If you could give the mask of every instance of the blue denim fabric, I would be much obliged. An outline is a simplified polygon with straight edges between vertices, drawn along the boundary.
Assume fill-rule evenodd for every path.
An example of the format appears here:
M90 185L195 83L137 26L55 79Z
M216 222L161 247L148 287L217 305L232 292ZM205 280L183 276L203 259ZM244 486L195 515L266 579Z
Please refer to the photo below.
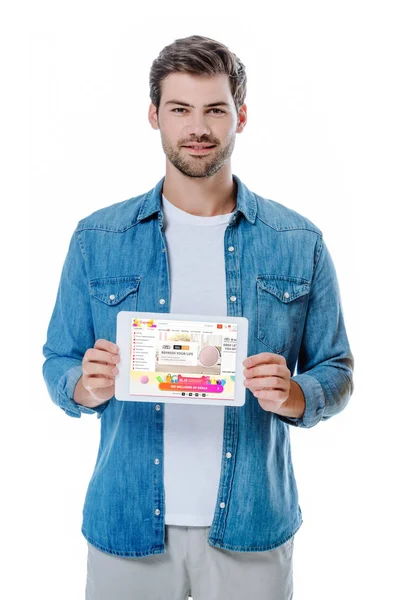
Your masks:
M302 388L306 402L305 414L299 419L288 419L264 410L250 391L246 389L246 403L239 407L225 407L225 415L220 481L213 520L208 539L210 545L234 551L264 551L283 545L302 525L302 516L292 463L289 425L310 428L343 410L352 394L354 361L347 338L336 272L321 231L304 216L278 203L254 194L233 174L237 187L237 205L225 233L226 297L228 315L248 317L249 325L248 355L267 351L283 355L293 378ZM116 317L119 310L169 312L169 281L168 260L161 207L163 177L150 192L99 210L80 220L72 235L43 349L43 374L51 399L71 417L80 417L82 413L96 413L101 420L101 435L97 459L87 491L83 511L82 533L88 541L99 549L115 555L137 557L165 553L164 525L163 448L164 403L121 402L113 398L92 410L73 402L74 388L82 372L81 363L84 353L99 337L116 342Z

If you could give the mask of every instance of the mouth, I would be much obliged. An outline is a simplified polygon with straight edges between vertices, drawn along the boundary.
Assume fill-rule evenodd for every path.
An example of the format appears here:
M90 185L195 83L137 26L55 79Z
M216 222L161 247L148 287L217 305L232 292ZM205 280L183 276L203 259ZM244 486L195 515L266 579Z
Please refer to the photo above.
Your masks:
M182 147L195 154L205 154L211 151L215 146L216 145L188 145L184 145L186 146L182 146Z

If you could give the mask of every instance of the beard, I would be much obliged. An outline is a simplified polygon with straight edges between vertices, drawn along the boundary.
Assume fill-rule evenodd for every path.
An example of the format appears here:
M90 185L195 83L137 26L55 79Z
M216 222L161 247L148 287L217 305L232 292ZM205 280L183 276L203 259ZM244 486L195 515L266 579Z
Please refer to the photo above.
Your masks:
M183 174L189 177L198 178L210 177L219 171L232 154L235 144L235 134L230 137L226 145L221 147L217 144L209 153L204 155L184 154L186 151L181 148L177 149L171 145L160 129L162 145L165 155L174 166ZM192 140L193 142L211 144L214 142L206 140Z

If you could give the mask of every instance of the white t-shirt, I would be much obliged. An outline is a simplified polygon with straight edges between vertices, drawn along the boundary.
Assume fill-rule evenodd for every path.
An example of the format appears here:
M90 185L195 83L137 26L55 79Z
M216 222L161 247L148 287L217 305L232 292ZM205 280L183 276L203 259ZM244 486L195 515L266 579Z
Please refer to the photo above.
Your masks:
M166 403L164 414L164 482L166 509L164 523L188 526L210 526L213 520L220 478L222 455L224 420L224 407ZM208 217L191 215L173 205L162 194L162 205L164 216L164 232L166 237L171 294L170 313L216 315L227 316L225 263L224 258L224 234L232 213Z

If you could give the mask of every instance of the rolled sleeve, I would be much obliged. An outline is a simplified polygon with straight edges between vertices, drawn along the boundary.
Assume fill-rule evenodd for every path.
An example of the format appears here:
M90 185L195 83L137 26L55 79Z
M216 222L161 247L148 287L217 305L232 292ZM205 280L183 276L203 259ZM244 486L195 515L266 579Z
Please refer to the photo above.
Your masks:
M79 233L76 229L72 235L60 278L55 304L48 328L46 341L43 347L43 353L45 360L42 369L43 376L51 399L57 405L68 415L72 417L80 418L82 413L92 414L96 412L99 418L109 404L109 400L95 408L88 408L77 403L73 400L75 387L82 374L82 359L87 349L93 347L95 343L88 284L85 267L84 255L80 244Z
M340 292L335 268L326 244L321 236L316 252L316 262L300 349L297 364L297 374L291 378L301 387L305 398L305 411L301 418L278 417L283 421L294 426L310 428L342 411L347 404L354 390L353 376L354 366L354 358L350 348L345 326Z
M58 386L59 402L59 406L70 416L80 418L82 413L92 414L93 413L97 413L97 418L100 418L102 414L109 402L104 403L94 408L90 408L79 404L73 400L75 387L82 374L82 368L80 364L76 366L72 367L60 378Z
M302 417L299 418L285 417L280 416L283 421L293 425L307 428L311 428L321 420L325 406L325 396L320 382L315 377L305 374L297 375L290 379L293 380L301 387L305 400L305 410Z

